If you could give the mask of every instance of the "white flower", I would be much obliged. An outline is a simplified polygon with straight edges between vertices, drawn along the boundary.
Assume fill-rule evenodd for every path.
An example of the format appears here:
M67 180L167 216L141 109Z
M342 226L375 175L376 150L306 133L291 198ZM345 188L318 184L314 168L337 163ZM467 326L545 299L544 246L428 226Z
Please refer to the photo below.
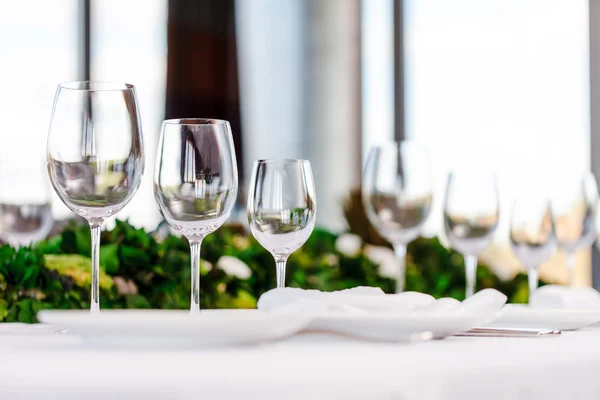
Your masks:
M202 273L207 273L211 271L213 267L211 263L210 262L203 259L201 259L200 264Z
M368 259L379 266L378 272L380 276L393 279L397 279L399 270L399 263L395 256L394 252L390 248L368 245L364 247L364 252Z
M229 256L221 256L217 262L217 267L223 270L227 274L236 277L240 279L247 279L253 274L247 264L235 257Z
M348 257L355 257L359 255L361 250L362 242L361 237L355 234L346 233L339 235L335 242L335 248L342 254Z

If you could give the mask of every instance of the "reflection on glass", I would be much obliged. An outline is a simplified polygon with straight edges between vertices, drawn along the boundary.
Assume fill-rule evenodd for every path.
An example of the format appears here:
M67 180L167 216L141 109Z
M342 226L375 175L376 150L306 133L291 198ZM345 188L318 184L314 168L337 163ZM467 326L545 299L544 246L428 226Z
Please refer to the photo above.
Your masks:
M369 154L363 175L362 197L364 206L369 220L381 235L393 245L399 265L396 292L403 292L405 282L405 261L407 244L418 236L424 223L430 212L432 201L432 185L429 156L425 148L413 141L405 141L400 143L391 143L385 146L373 147Z
M277 288L285 287L286 262L289 256L306 242L313 230L316 219L316 200L314 182L310 162L305 160L259 160L254 163L249 189L247 207L250 230L259 243L274 256L276 266Z
M467 170L453 171L448 178L444 206L445 233L453 248L462 253L465 259L466 277L466 298L475 293L477 266L477 255L487 247L491 241L499 220L499 207L497 187L495 177L490 171L484 170L469 169Z
M538 286L539 272L539 267L541 263L549 259L555 251L556 246L554 234L554 230L551 211L549 203L546 199L533 196L523 197L516 201L513 206L510 229L510 241L513 252L519 260L527 268L529 287L529 297Z

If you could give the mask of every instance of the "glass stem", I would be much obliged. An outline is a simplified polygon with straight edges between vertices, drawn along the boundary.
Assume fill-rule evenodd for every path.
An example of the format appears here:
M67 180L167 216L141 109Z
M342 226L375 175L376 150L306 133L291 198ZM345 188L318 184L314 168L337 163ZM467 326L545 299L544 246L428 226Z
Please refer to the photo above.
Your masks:
M569 252L566 257L567 259L567 270L568 274L567 279L567 285L572 287L574 279L575 262L576 264L575 253L573 250L573 252Z
M276 280L277 288L283 288L285 287L285 283L286 267L287 257L285 258L275 257L276 269Z
M466 282L466 299L474 294L476 286L477 262L477 257L472 254L465 254L464 257L465 262Z
M398 273L396 285L396 293L402 293L404 290L405 282L406 258L407 246L401 243L397 243L393 245L395 254L398 264Z
M198 239L197 238L193 240L189 239L190 244L191 264L191 292L190 313L196 313L200 312L200 257L202 238Z
M539 266L530 266L527 271L528 275L529 295L528 303L532 302L531 301L531 297L534 291L536 290L538 286L539 276Z
M92 261L91 280L90 313L100 312L99 297L99 273L100 268L99 264L100 248L101 222L100 224L94 223L95 224L90 223L91 235L91 257Z

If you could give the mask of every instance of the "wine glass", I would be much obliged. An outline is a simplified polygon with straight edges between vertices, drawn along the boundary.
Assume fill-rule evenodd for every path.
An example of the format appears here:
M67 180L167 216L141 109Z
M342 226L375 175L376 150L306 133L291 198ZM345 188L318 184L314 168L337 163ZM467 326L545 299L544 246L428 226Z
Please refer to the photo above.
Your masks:
M0 239L14 247L25 246L36 243L46 238L53 226L53 220L51 206L51 194L49 186L48 176L45 170L45 163L39 157L39 164L32 163L30 158L23 159L6 155L0 165Z
M527 270L529 287L529 298L531 298L531 294L537 289L539 277L539 268L540 264L550 258L555 251L556 246L554 233L554 229L550 205L547 199L536 196L524 196L517 200L513 206L510 229L510 241L512 249L517 258L524 264Z
M209 234L221 227L228 218L235 203L238 186L237 164L230 125L227 121L214 119L186 118L163 121L157 154L154 178L154 189L155 199L162 214L170 226L189 240L191 255L191 297L190 312L195 313L200 311L200 252L202 240Z
M276 265L276 279L278 288L285 287L286 262L289 256L303 245L311 234L315 225L316 215L316 202L315 189L310 162L305 160L285 159L283 160L258 160L254 163L248 195L247 210L250 229L253 235L260 244L273 255Z
M570 287L573 283L575 264L575 254L577 249L591 246L596 237L595 227L596 207L598 199L598 191L594 175L590 172L586 172L578 179L572 179L561 183L560 192L556 193L552 200L552 204L556 237L559 248L566 252L568 277L567 282Z
M118 213L132 198L140 185L144 167L144 161L141 124L134 85L123 83L84 81L59 84L56 92L47 145L47 167L50 180L57 194L69 209L87 220L90 226L92 239L92 263L91 312L99 311L99 251L101 227L105 219Z
M490 171L483 169L474 169L469 169L451 172L448 176L444 206L444 222L446 235L452 247L463 254L465 260L466 276L466 297L470 297L475 292L478 254L488 246L492 239L499 220L499 206L497 186L494 174Z
M362 196L363 204L370 222L384 238L392 244L399 264L396 292L403 292L405 280L405 263L407 244L418 236L430 212L433 194L429 154L424 147L413 141L403 141L403 142L374 147L369 152L363 175Z

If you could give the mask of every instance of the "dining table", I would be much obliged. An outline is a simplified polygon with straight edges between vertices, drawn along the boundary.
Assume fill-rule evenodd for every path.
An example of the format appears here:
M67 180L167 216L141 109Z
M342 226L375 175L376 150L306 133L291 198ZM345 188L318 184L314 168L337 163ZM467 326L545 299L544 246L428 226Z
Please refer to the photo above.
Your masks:
M333 399L464 400L529 399L600 399L600 327L593 327L546 337L449 337L444 339L412 342L378 342L331 334L312 332L301 333L279 341L250 345L195 347L159 346L111 346L90 344L76 334L56 333L49 325L38 324L0 323L0 399Z

